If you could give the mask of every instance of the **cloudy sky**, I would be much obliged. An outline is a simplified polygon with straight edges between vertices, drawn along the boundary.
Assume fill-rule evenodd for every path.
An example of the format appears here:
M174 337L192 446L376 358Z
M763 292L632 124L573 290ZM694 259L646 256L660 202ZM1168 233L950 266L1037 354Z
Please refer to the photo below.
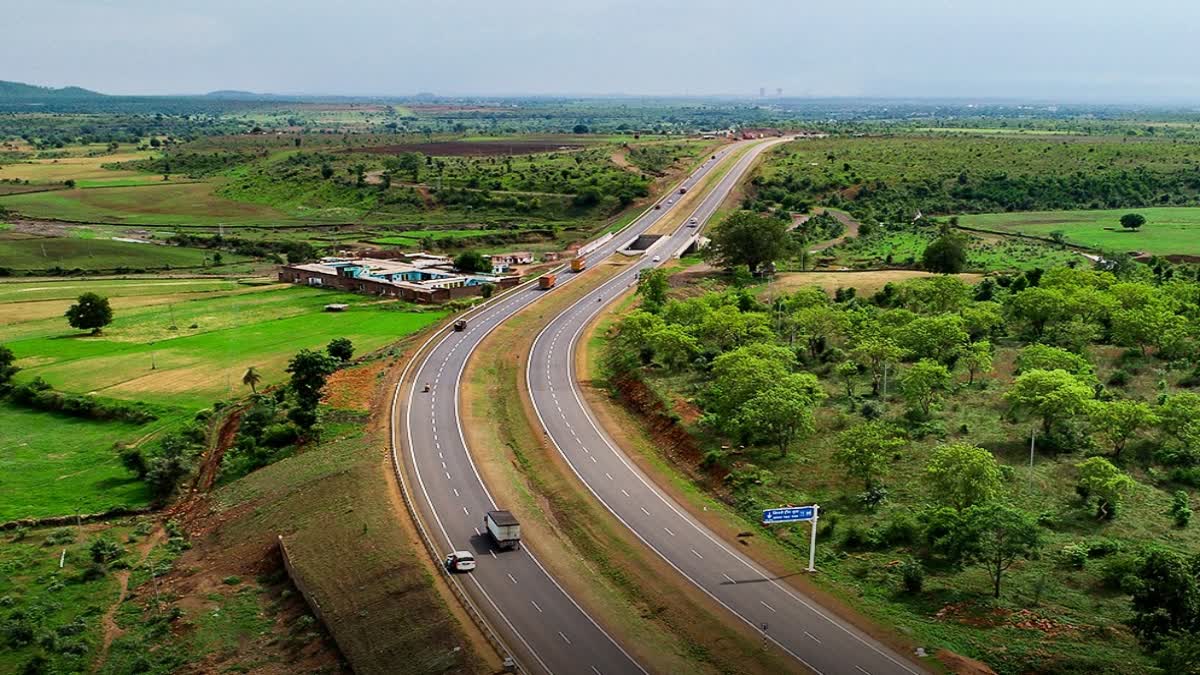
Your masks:
M1006 97L1101 101L1174 100L1200 101L1200 3L1193 0L747 0L352 0L345 2L326 0L0 0L6 29L0 43L0 78L54 86L77 85L109 93L144 94L200 93L220 88L266 92L401 95L425 91L441 94L756 94L760 86L798 96L924 96Z

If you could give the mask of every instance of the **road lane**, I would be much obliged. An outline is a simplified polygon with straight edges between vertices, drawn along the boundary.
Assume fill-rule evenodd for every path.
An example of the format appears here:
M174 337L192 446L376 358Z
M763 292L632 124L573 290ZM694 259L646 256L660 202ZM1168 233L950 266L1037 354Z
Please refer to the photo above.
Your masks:
M537 414L545 430L578 477L600 501L640 539L693 584L794 657L802 665L817 673L916 674L920 668L819 606L728 545L692 517L670 497L661 491L632 463L601 428L580 394L574 367L576 346L584 328L605 304L636 281L639 271L659 264L648 254L638 263L584 297L549 323L535 341L530 354L527 382ZM708 219L754 158L747 155L704 200L693 215L702 223ZM694 229L685 226L676 231L660 248L663 259L683 245Z
M403 413L392 417L403 444L403 460L415 483L413 500L437 545L445 546L445 552L460 549L473 550L479 564L473 573L455 576L486 616L524 670L532 672L643 673L643 668L627 653L549 575L535 556L537 542L513 551L495 551L482 523L485 512L497 508L469 454L458 414L461 378L470 354L492 329L545 294L527 285L501 295L468 315L466 331L445 330L431 338L430 346L414 365L407 396L397 399L404 401ZM648 209L633 224L588 255L589 262L601 261L679 207L677 203L658 210ZM693 188L744 142L719 150L717 160L709 160L671 191L674 196L680 186ZM560 287L582 275L560 274Z

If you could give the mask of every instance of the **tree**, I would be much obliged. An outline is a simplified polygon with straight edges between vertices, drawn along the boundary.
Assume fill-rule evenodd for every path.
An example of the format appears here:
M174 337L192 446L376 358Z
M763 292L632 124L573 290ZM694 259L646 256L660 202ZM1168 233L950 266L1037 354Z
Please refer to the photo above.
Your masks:
M1079 472L1077 491L1086 498L1097 497L1097 517L1102 520L1108 520L1115 517L1124 497L1134 486L1134 480L1103 457L1092 457L1076 465Z
M92 292L88 292L79 296L76 303L67 309L65 315L70 326L82 330L91 330L93 335L99 334L103 327L111 323L113 317L112 312L108 299Z
M362 187L365 183L365 179L367 167L364 163L355 163L347 170L355 179L355 183L357 187Z
M870 371L872 379L872 394L877 396L880 392L881 382L889 367L897 363L902 355L902 350L892 341L886 338L870 337L860 341L851 352L853 358Z
M336 364L330 356L313 350L304 349L291 359L285 371L291 374L291 386L300 410L310 413L314 412L319 404L328 376L336 370Z
M893 336L897 345L918 359L929 359L948 364L954 362L970 339L961 316L952 314L937 316L923 316L915 318L894 331Z
M785 348L766 344L752 344L714 358L710 374L710 384L705 394L706 408L713 415L718 426L731 431L736 429L734 422L739 411L747 401L786 378L795 362L794 354Z
M1138 581L1133 590L1131 600L1134 615L1129 624L1140 640L1151 647L1155 647L1173 633L1194 633L1200 630L1200 582L1197 578L1200 568L1195 558L1188 560L1176 552L1155 546L1147 550L1139 560L1133 574Z
M784 257L790 250L791 241L786 229L788 224L780 219L740 210L726 219L713 230L710 244L705 250L709 260L720 266L731 269L741 265L746 266L751 274L756 273L761 265Z
M854 384L859 372L859 365L855 362L851 360L840 362L835 368L835 372L843 381L846 388L847 398L854 399Z
M454 261L455 268L462 272L473 273L489 272L491 267L481 254L473 250L467 250L458 255Z
M990 373L994 368L994 354L990 342L985 339L972 343L968 346L961 360L969 375L968 385L973 384L977 374Z
M242 377L242 383L247 386L251 387L253 395L257 393L256 387L261 381L261 376L254 366L249 366Z
M330 179L334 174L334 170L330 164L326 163L322 163L320 169L320 173L322 178L326 180Z
M848 429L838 435L838 444L834 457L843 467L848 475L863 482L865 491L871 490L885 471L893 456L905 443L898 429L891 425L880 421L870 421Z
M1119 457L1129 439L1140 429L1156 425L1160 421L1150 406L1142 402L1127 400L1115 400L1107 402L1097 401L1089 401L1087 407L1088 416L1094 429L1113 447L1114 457Z
M1036 521L1031 515L1007 505L993 502L969 507L963 515L963 523L968 532L969 544L964 547L965 562L984 567L992 578L994 598L1000 598L1002 576L1019 558L1032 559L1043 545L1041 533Z
M956 442L938 446L933 451L925 469L925 475L932 488L931 493L935 501L961 511L971 506L988 502L998 497L1002 490L1002 478L1000 468L993 455L987 450L968 443Z
M669 276L665 270L658 268L642 270L639 274L637 292L643 299L643 308L652 313L659 313L666 302L669 285Z
M486 283L481 285L481 297L485 299L491 298L494 294L496 288L495 284Z
M419 182L420 178L420 173L422 166L421 155L414 152L405 152L391 158L388 158L384 163L387 170L393 173L407 173L413 183Z
M330 341L326 348L328 355L344 363L351 359L354 352L354 348L351 340L344 337L339 337Z
M780 456L786 455L789 448L797 437L812 431L812 410L824 396L819 382L814 375L807 373L789 374L758 392L743 405L737 417L736 424L745 437L753 440L774 443L779 450Z
M15 361L15 354L6 346L0 344L0 386L8 383L20 368L13 365Z
M1013 318L1027 323L1034 337L1041 338L1048 323L1058 320L1068 315L1067 303L1063 291L1038 286L1021 290L1010 297L1007 307L1010 314Z
M1129 213L1121 216L1120 221L1121 226L1130 230L1137 230L1146 223L1146 219L1143 215L1136 213Z
M696 338L688 333L683 327L676 324L667 324L647 335L647 345L653 352L655 358L667 368L673 370L681 369L693 361L700 352L700 347Z
M1086 357L1061 348L1042 344L1032 344L1023 348L1017 356L1016 363L1018 374L1034 370L1050 371L1055 370L1062 370L1072 374L1082 381L1093 381L1093 367Z
M1085 403L1093 398L1093 390L1070 373L1063 370L1035 370L1022 373L1004 396L1015 408L1041 419L1043 434L1049 433L1054 423L1060 419L1072 416L1082 411Z
M965 268L967 260L966 247L962 238L951 233L947 233L940 236L927 246L922 255L922 267L932 272L944 274L958 274Z
M930 359L922 359L906 370L902 378L901 387L903 395L910 404L919 408L925 416L929 416L933 404L940 398L950 381L950 373L946 367Z
M1143 355L1147 353L1147 348L1152 345L1160 348L1167 343L1167 337L1187 330L1187 320L1173 311L1162 301L1151 301L1134 308L1114 311L1111 317L1113 340L1121 346L1138 347Z
M574 134L586 134L590 132L589 128L586 124L579 123L574 126L572 130Z

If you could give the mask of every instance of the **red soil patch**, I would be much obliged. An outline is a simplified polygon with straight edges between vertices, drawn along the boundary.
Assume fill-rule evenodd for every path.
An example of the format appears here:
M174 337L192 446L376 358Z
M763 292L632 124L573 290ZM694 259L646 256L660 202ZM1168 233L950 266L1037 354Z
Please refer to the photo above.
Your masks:
M337 371L328 379L322 402L334 408L367 412L371 409L372 398L383 363L378 361L359 367L345 368Z

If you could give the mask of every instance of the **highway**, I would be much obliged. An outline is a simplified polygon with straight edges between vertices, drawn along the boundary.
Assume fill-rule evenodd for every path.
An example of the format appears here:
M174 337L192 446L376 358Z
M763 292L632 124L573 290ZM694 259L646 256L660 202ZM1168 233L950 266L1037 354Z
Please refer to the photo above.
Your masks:
M528 362L527 383L541 424L575 474L604 505L642 541L703 592L793 656L803 666L816 673L857 675L914 674L921 668L832 614L722 541L690 515L641 472L603 430L583 400L575 372L575 350L585 326L607 304L636 282L638 273L677 252L695 230L683 226L634 265L584 297L550 322L534 341ZM742 166L728 174L692 214L703 224L713 213L741 175ZM748 164L754 158L748 156L738 164Z
M618 645L549 575L534 555L540 542L526 542L519 550L495 552L482 523L485 512L497 508L474 465L462 431L458 408L462 375L470 354L494 327L548 293L527 284L500 295L464 316L469 324L464 332L444 328L429 338L396 387L392 410L392 450L412 481L405 483L421 518L419 524L443 554L462 549L474 551L479 565L473 573L452 575L451 582L463 589L494 628L523 672L568 673L642 673L646 670ZM679 207L678 201L659 210L648 209L632 225L588 255L589 261L598 261L610 255ZM670 192L676 200L679 186L692 188L746 142L726 146ZM560 287L586 274L559 274ZM422 391L427 382L431 391Z

